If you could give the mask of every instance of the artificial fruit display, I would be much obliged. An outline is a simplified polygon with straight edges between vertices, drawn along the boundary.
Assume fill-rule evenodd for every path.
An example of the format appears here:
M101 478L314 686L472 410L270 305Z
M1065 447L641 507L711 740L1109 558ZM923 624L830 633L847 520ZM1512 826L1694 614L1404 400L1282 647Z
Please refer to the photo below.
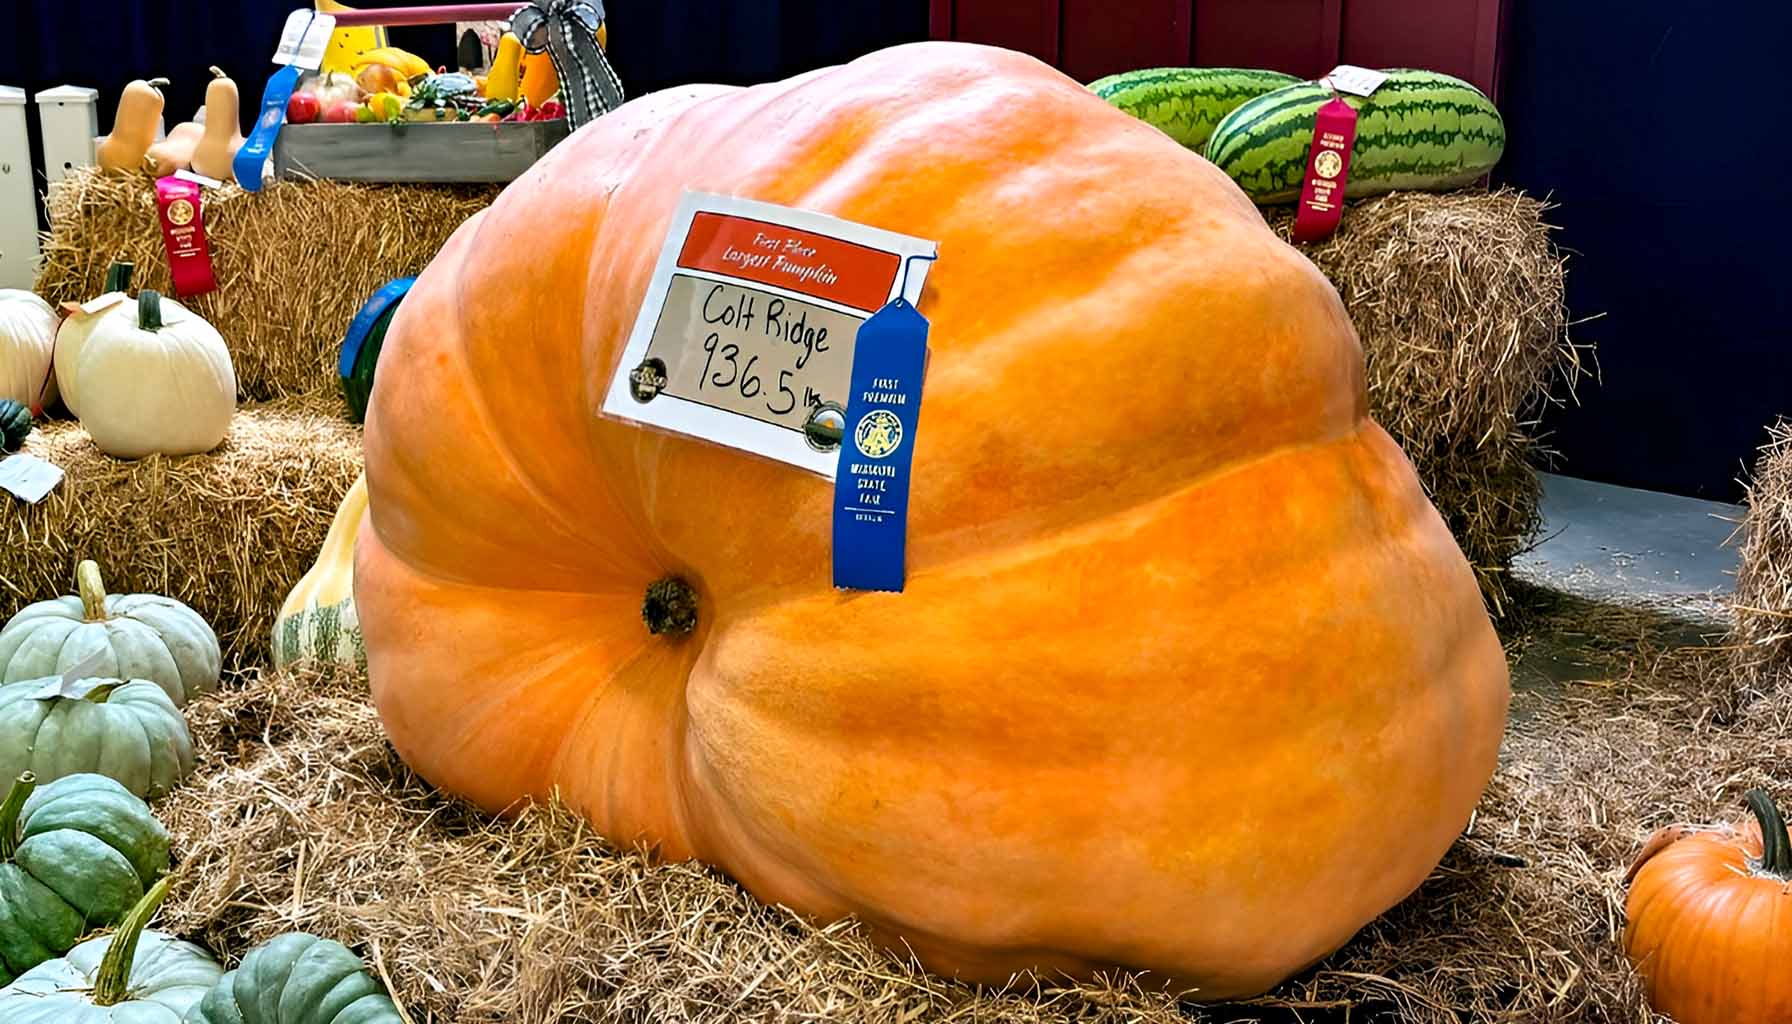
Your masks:
M381 360L406 367L404 386L375 388L365 438L369 514L357 544L354 585L375 703L395 748L425 778L494 812L557 792L609 838L719 865L760 897L827 920L851 915L942 973L999 983L1026 967L1085 976L1122 964L1211 1000L1259 993L1324 956L1417 887L1464 828L1496 763L1509 693L1506 661L1469 567L1398 446L1367 415L1363 354L1337 293L1220 170L1032 57L968 44L923 42L759 88L693 86L640 97L563 142L451 237L394 316ZM932 325L908 515L905 591L842 593L831 582L833 483L781 463L591 415L617 368L674 210L687 190L743 196L897 230L940 244L918 308ZM533 274L492 288L493 254L527 250ZM1137 383L1118 406L1102 387L1118 366Z
M77 595L36 602L20 610L0 630L0 684L55 675L86 663L92 675L151 681L161 688L178 708L194 697L218 687L222 660L219 640L209 624L188 606L171 598L151 594L107 595L98 565L86 559L76 567Z
M1657 831L1648 841L1627 875L1625 949L1648 985L1651 1006L1682 1024L1785 1024L1792 1015L1792 875L1792 833L1769 793L1756 789L1744 795L1753 820L1744 825L1673 826Z
M101 451L119 458L137 458L153 454L178 455L207 452L219 446L228 431L235 408L236 378L228 349L218 332L201 317L153 290L143 290L134 304L128 302L101 316L84 341L71 371L77 383L80 421Z
M0 1020L8 1024L179 1024L222 975L222 968L201 948L161 932L145 930L148 922L166 895L169 882L166 878L156 883L126 915L113 933L83 942L63 957L37 965L0 991Z
M185 1017L183 1024L402 1024L403 1019L381 983L373 977L359 957L342 944L305 933L288 933L274 938L247 953L239 967L225 974Z
M20 289L0 289L0 400L10 399L36 411L54 402L57 395L56 382L51 370L59 318L54 308L35 293Z
M111 778L96 774L75 774L39 787L35 776L27 773L14 780L0 805L0 986L12 981L17 975L71 949L89 930L116 924L169 867L170 837L143 802Z

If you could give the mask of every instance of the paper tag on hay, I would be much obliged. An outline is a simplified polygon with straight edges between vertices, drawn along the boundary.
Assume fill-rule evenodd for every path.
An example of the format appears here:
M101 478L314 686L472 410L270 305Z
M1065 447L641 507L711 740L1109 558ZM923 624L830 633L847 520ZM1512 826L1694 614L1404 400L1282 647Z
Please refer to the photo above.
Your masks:
M34 504L39 502L61 483L65 475L61 468L37 456L27 453L19 453L0 461L0 489L4 489L25 502Z

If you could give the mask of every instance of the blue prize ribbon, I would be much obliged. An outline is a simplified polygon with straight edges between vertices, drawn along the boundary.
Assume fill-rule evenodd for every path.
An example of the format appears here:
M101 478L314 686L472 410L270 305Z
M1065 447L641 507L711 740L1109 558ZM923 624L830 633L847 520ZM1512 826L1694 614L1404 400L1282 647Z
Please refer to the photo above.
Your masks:
M253 129L233 158L232 169L238 184L247 191L254 192L261 190L263 168L283 125L288 103L302 73L298 66L287 65L278 69L270 78L265 88L260 111Z
M857 331L843 443L836 473L833 521L833 581L836 588L897 592L904 589L908 496L911 464L917 433L929 323L912 304L899 296L867 319Z
M364 304L351 321L344 338L339 358L339 377L346 379L352 374L359 352L374 324L385 310L404 295L415 281L415 277L403 277L394 280L381 287Z

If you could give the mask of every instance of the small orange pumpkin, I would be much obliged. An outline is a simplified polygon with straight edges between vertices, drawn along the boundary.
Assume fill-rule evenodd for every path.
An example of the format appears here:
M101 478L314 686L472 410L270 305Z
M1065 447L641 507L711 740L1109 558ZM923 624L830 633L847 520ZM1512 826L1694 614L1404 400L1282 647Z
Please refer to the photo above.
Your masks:
M1769 794L1756 788L1744 796L1755 820L1742 826L1671 826L1655 832L1627 873L1625 950L1647 982L1652 1006L1683 1024L1785 1024L1792 1021L1792 834Z
M1128 964L1217 998L1256 994L1325 955L1420 884L1464 827L1495 764L1509 694L1506 663L1468 566L1400 450L1367 415L1362 352L1336 292L1217 168L1033 58L994 48L939 42L896 47L835 68L752 89L697 85L643 96L581 129L461 228L416 282L391 325L381 363L403 365L402 388L376 383L364 441L370 511L353 574L376 704L395 747L423 776L494 811L557 790L610 838L716 863L761 897L825 919L854 915L940 972L999 983L1024 967L1082 973ZM920 300L932 348L915 449L904 593L840 593L830 579L831 482L788 466L595 416L643 298L671 216L686 188L766 200L938 240L941 253ZM525 250L533 272L515 280L503 254Z

